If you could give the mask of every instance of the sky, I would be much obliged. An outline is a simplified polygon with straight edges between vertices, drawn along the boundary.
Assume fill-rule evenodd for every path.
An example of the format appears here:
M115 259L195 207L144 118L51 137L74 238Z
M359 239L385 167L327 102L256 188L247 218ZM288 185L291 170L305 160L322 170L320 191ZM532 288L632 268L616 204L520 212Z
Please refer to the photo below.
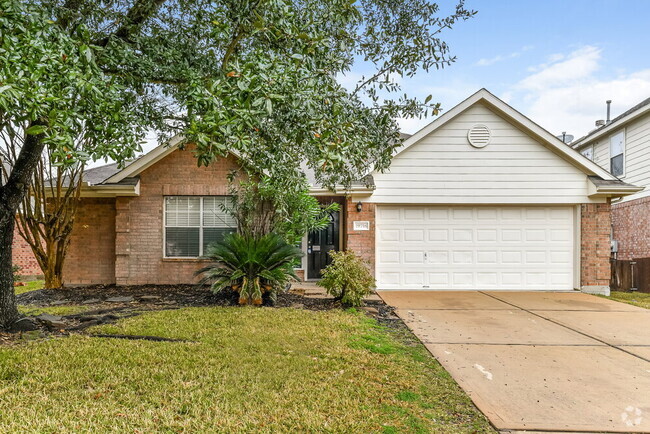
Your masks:
M466 8L478 11L477 15L442 33L441 38L451 46L451 54L458 59L450 67L399 80L405 93L423 99L431 93L433 102L441 102L444 113L481 88L485 88L555 135L565 132L579 138L595 128L595 121L606 117L606 100L612 99L612 118L650 96L650 35L648 20L650 16L650 0L466 0ZM435 118L399 119L402 132L413 134ZM341 82L352 86L352 79L368 73L367 66L357 65ZM454 10L455 0L438 0L442 13L447 14ZM146 153L158 144L155 134L149 134L143 148ZM99 160L90 166L106 164Z
M424 97L430 94L448 110L481 88L485 88L555 135L566 132L578 138L595 128L594 122L606 116L606 100L612 99L612 118L650 96L650 0L597 0L466 0L466 7L479 11L476 16L443 33L442 37L451 47L451 52L458 60L445 70L420 74L413 78L401 80L406 94ZM399 120L403 132L414 133L434 118ZM454 1L440 1L442 9L449 11Z

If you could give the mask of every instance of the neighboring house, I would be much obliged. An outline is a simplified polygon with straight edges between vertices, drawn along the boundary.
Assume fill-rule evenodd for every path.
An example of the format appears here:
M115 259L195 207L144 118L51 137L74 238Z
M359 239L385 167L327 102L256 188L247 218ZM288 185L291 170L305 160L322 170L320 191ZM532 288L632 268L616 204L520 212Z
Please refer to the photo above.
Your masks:
M300 273L308 279L319 277L327 250L350 249L367 259L376 277L378 289L499 290L581 290L602 293L609 292L610 252L610 200L637 192L640 188L624 183L485 90L481 90L409 138L396 152L389 171L371 174L364 182L331 191L313 185L312 193L324 203L335 201L343 205L328 228L303 240L304 258ZM236 157L222 158L209 167L198 167L191 150L180 150L173 144L157 148L120 170L114 165L88 171L65 270L67 284L154 284L195 282L194 273L204 260L199 259L207 244L234 229L234 223L218 206L228 193L226 174L237 167Z
M645 188L644 190L616 201L612 205L612 217L613 239L617 242L617 259L626 260L637 258L650 258L650 187L650 136L650 97L584 137L571 144L574 149L601 166L623 181Z

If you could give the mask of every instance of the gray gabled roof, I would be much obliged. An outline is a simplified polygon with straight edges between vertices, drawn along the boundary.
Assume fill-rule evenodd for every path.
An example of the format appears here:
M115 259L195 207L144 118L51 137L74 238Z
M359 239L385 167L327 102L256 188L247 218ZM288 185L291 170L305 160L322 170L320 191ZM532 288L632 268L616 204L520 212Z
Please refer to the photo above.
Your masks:
M113 163L85 170L84 175L84 181L90 185L125 185L133 185L137 182L137 178L133 177L128 178L116 183L106 183L107 180L121 171L117 163ZM302 169L306 176L310 185L317 186L316 177L314 171L309 168L304 164ZM374 181L372 176L368 175L362 179L353 182L353 186L374 186ZM405 133L399 133L402 140L407 139L412 135ZM145 154L128 163L130 164L142 158Z
M610 124L612 124L624 118L633 112L649 104L650 104L650 98L647 98L638 104L634 106L620 115L611 120Z
M95 185L103 183L107 179L120 171L120 168L118 167L118 163L112 163L106 165L88 169L84 170L84 181L91 185Z
M599 133L604 129L611 130L617 125L614 124L623 124L631 114L632 114L647 106L650 106L650 98L646 98L646 99L637 104L624 112L610 121L610 122L603 126L593 130L584 136L576 140L570 144L571 147L578 148L584 143L588 141L591 137ZM610 126L614 125L614 127Z
M637 186L630 184L618 179L613 180L605 180L597 176L589 176L590 181L597 187L606 186L611 186L628 187L632 188Z

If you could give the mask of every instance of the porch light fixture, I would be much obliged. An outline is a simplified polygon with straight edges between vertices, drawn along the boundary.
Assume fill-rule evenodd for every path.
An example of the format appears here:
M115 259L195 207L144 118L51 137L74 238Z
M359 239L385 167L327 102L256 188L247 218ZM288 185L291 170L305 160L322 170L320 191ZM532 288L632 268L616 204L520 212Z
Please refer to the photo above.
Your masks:
M356 205L356 208L357 212L361 212L362 210L362 202L359 201Z

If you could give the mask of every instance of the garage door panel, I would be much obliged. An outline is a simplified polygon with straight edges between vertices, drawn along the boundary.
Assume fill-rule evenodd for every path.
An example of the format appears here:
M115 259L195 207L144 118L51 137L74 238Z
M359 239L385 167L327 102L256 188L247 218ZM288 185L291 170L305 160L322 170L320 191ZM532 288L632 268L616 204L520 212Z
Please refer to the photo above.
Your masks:
M504 242L513 242L517 243L521 242L522 238L522 230L518 229L503 229L499 232L501 232L501 241Z
M436 265L440 265L449 264L449 251L436 250L438 251L433 251L429 252L428 257L428 264Z
M444 241L448 241L449 239L449 233L448 229L429 229L427 232L428 236L427 240L430 242Z
M386 242L394 241L398 243L401 239L401 231L397 229L380 229L377 234L379 241Z
M476 241L480 243L485 243L496 242L498 239L498 231L495 229L476 229Z
M477 279L477 283L479 286L492 289L498 287L499 279L498 273L494 272L476 272Z
M379 206L377 212L377 279L379 289L458 289L567 290L573 287L573 254L574 244L573 207L387 207Z

